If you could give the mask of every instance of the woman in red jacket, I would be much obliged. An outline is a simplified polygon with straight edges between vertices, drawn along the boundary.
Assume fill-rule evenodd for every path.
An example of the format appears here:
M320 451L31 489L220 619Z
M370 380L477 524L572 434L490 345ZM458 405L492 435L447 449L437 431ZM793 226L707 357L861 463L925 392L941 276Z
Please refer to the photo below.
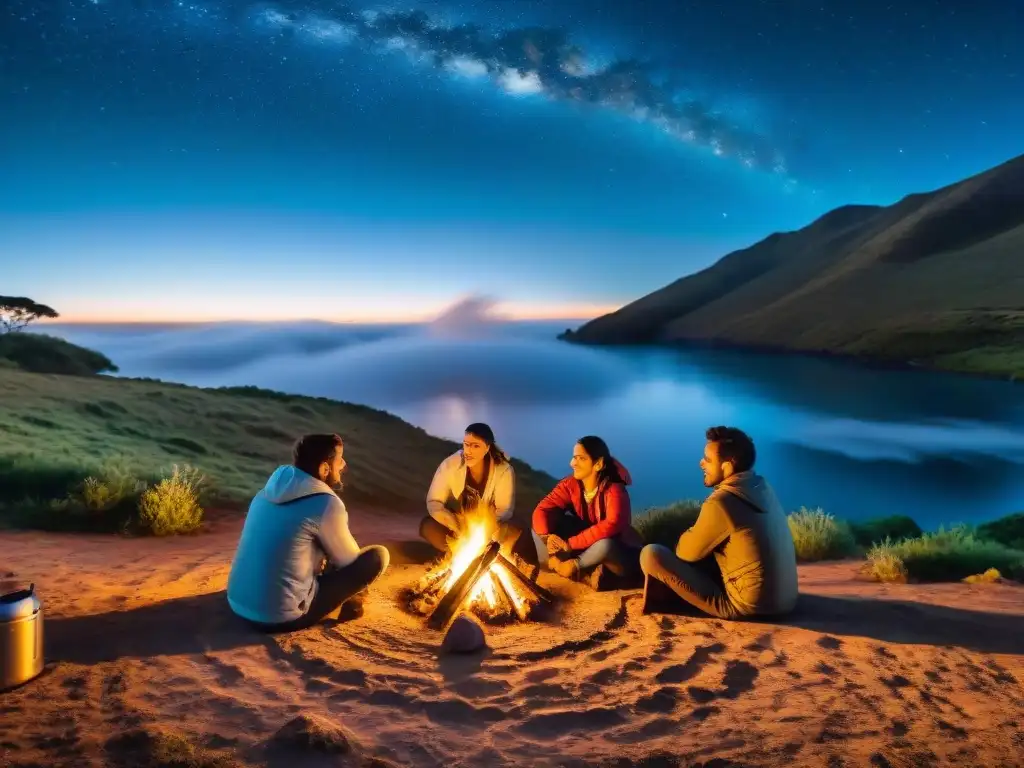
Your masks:
M605 570L627 579L639 575L639 551L643 544L641 537L631 526L631 506L626 486L631 483L630 475L624 466L612 457L605 441L595 436L585 436L576 443L570 465L573 474L562 479L556 486L535 508L532 519L533 532L538 538L539 553L548 552L548 566L560 575L573 580L586 580L596 589L601 588Z

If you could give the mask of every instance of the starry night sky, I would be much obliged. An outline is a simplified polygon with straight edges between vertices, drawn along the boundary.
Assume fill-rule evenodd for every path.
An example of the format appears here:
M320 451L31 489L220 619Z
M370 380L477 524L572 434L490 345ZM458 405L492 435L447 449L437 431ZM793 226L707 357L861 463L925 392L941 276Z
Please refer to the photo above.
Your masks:
M1024 152L1024 5L1010 0L884 2L632 0L426 0L400 5L360 2L257 3L210 0L4 0L0 16L0 293L25 294L54 306L69 319L323 318L398 319L433 312L467 294L495 295L515 315L583 317L630 300L772 232L800 227L830 208L852 202L884 204L961 179Z

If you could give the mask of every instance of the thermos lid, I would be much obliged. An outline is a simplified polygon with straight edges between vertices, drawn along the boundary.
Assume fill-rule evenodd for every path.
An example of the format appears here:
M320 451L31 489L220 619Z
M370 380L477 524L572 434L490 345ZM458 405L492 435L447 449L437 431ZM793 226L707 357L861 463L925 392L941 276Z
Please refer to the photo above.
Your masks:
M26 589L20 589L0 595L0 621L11 621L33 615L42 606L35 594L34 583Z

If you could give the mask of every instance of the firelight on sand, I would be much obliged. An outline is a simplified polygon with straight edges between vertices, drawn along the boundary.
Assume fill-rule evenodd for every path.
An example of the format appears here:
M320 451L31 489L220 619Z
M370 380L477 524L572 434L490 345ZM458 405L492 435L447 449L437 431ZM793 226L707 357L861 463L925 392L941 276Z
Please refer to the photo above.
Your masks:
M461 577L477 560L498 534L498 527L493 515L487 512L469 512L464 517L464 526L450 542L450 552L416 586L412 607L420 613L430 614L444 596L454 588ZM493 560L458 607L468 609L485 619L493 620L515 616L524 621L530 615L534 602L501 557ZM502 550L509 551L503 544Z

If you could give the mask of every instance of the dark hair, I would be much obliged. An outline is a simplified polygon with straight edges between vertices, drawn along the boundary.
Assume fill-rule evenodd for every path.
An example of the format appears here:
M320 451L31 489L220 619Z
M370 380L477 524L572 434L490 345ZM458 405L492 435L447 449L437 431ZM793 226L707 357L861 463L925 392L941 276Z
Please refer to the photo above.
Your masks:
M756 451L753 440L743 431L735 427L719 426L713 426L706 431L706 441L718 443L719 462L730 461L733 465L734 471L738 473L747 471L753 468L756 460Z
M500 464L508 460L507 456L501 448L496 443L493 431L489 425L485 423L473 423L466 427L465 432L478 438L487 444L488 448L488 453L494 465Z
M604 460L602 469L598 473L599 483L607 480L608 482L624 484L624 480L619 473L617 464L604 440L598 436L588 435L577 440L577 444L581 446L595 464L600 459Z
M324 462L332 461L338 449L344 443L338 434L315 433L304 435L297 440L293 447L293 465L299 469L315 477L318 476L319 466Z

